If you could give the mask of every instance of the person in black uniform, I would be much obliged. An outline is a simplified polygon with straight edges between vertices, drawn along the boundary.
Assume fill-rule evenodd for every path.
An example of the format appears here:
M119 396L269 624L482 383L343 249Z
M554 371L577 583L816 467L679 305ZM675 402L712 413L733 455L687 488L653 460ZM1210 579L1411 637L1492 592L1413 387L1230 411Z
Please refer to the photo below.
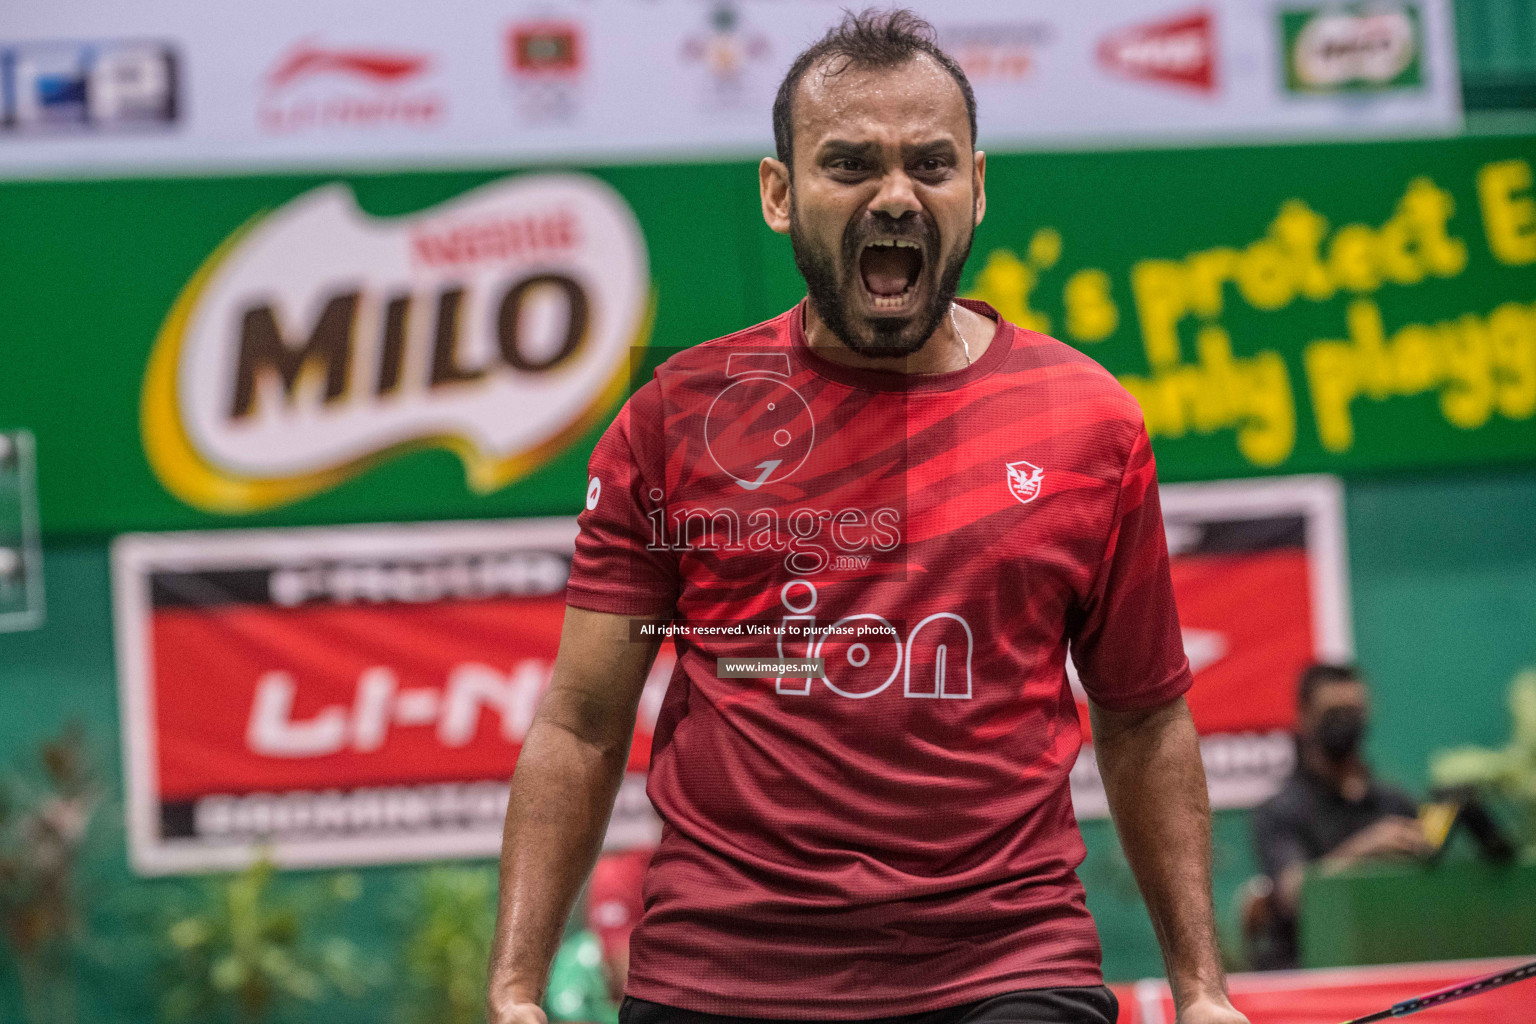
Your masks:
M1297 909L1305 869L1309 864L1335 871L1368 859L1425 857L1431 849L1416 818L1418 804L1405 792L1376 780L1363 756L1362 745L1370 716L1367 684L1353 666L1314 663L1301 674L1298 690L1297 767L1278 793L1257 809L1252 819L1255 850L1269 888L1266 911L1252 935L1251 956L1257 969L1282 969L1298 966Z

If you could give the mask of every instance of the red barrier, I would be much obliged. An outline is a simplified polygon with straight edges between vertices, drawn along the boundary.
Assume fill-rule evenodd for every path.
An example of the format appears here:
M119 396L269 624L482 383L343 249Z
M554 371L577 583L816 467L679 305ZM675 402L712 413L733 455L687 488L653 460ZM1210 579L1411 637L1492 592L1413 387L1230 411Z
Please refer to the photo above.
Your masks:
M1228 980L1234 1006L1247 1015L1251 1024L1334 1024L1385 1009L1394 1003L1469 979L1519 965L1523 958L1495 959L1234 975ZM1536 1019L1536 983L1512 985L1414 1015L1414 1024L1525 1024ZM1121 1001L1119 1024L1175 1024L1174 1006L1166 983L1159 979L1114 988Z

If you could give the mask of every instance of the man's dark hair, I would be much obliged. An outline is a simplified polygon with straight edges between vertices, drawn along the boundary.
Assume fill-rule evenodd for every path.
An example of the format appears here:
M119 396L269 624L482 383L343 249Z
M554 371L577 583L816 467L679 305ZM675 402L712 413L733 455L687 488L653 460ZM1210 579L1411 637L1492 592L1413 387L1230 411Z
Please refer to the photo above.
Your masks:
M971 149L975 147L977 132L976 100L971 85L959 64L936 45L934 28L914 12L905 9L883 10L872 8L856 14L845 10L842 22L794 59L779 88L773 106L773 124L777 159L792 169L793 126L792 117L796 89L807 71L827 60L830 65L824 73L835 76L851 68L864 70L897 68L922 55L931 58L957 82L967 110Z
M1298 685L1298 709L1305 708L1318 688L1323 685L1332 683L1351 682L1362 683L1363 681L1357 668L1353 665L1334 663L1315 663L1308 666L1300 675Z

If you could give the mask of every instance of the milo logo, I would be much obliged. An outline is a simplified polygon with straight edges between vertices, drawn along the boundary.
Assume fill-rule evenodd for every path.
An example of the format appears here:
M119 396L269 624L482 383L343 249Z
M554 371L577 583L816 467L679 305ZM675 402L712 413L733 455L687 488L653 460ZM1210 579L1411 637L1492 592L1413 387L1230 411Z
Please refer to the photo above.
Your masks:
M1284 11L1281 16L1286 52L1286 85L1292 92L1326 92L1371 90L1423 86L1421 16L1415 4L1361 3L1301 11Z
M148 460L162 484L181 500L206 511L238 515L286 504L337 485L384 459L424 446L444 447L460 456L472 491L499 489L554 455L611 409L627 382L629 349L645 342L649 327L650 287L646 246L633 212L614 190L588 175L552 174L504 178L426 211L379 219L360 210L350 189L338 183L317 188L247 223L224 242L187 283L162 326L147 368L141 404L143 441Z

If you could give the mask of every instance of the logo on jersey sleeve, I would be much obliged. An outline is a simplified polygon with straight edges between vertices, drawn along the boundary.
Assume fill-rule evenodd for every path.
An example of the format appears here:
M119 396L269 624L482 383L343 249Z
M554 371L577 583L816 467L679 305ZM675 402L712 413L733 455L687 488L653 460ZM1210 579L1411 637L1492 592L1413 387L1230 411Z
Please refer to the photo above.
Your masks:
M1006 477L1010 492L1022 503L1026 504L1038 497L1041 491L1044 469L1025 461L1017 461L1006 464Z

